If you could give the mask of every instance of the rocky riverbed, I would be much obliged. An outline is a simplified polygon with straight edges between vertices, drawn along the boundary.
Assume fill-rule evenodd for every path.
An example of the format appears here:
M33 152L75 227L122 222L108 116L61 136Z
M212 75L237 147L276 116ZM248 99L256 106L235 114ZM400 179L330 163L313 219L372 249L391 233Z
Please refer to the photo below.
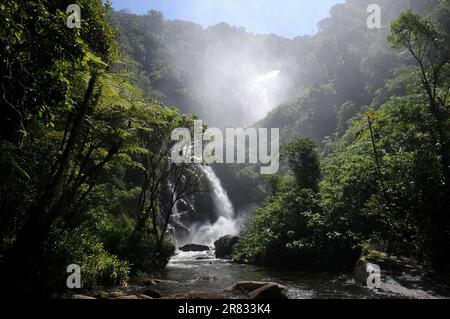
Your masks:
M410 260L392 257L381 259L368 256L363 257L355 268L355 274L336 274L322 273L314 274L295 271L277 271L255 266L234 264L227 260L216 259L213 250L204 251L184 252L180 251L171 260L166 269L156 272L150 276L133 278L128 286L98 293L92 296L98 298L135 299L152 299L156 298L177 299L199 299L248 298L253 299L264 298L321 299L325 298L340 299L393 298L415 298L419 299L442 298L450 297L450 293L446 285L432 279L432 274L426 271L421 265ZM376 261L381 264L381 286L377 289L370 289L366 287L366 279L365 264ZM73 295L72 298L90 298L83 295Z

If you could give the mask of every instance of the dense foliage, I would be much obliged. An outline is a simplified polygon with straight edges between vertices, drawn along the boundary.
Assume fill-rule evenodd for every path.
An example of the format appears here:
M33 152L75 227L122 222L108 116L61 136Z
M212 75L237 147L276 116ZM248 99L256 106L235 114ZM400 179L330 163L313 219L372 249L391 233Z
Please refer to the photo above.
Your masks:
M450 109L450 0L382 0L384 29L367 29L366 24L368 0L349 0L332 8L331 16L320 23L318 34L288 40L274 35L254 35L242 29L222 24L205 29L192 23L165 20L161 13L152 11L142 16L112 11L108 2L97 0L78 0L82 10L81 28L68 28L66 7L73 1L6 1L0 4L0 269L2 281L20 295L44 295L65 290L66 267L72 263L81 266L85 290L125 284L130 275L165 267L175 248L167 237L174 208L185 204L192 222L211 219L208 201L198 195L208 186L196 165L170 162L171 134L176 127L192 128L196 113L208 123L219 127L248 125L257 118L257 127L280 127L283 144L283 165L279 174L264 179L253 165L215 166L236 207L260 205L249 220L236 247L233 259L241 262L317 270L339 270L351 268L361 248L370 246L385 251L430 261L437 269L448 270L450 245ZM248 107L264 101L249 98L250 82L275 69L282 74L280 93L269 102L280 104L262 120Z
M310 182L318 180L317 157L299 146L312 142L295 140L287 145L286 163L294 174L281 179L281 184L249 223L235 253L235 260L269 264L277 260L277 266L293 267L339 269L352 266L360 248L370 247L391 253L400 254L431 262L439 270L449 269L450 230L449 201L449 94L450 62L448 34L448 16L450 5L449 1L437 1L416 9L421 15L408 10L392 21L389 36L384 39L385 45L379 44L375 52L355 52L354 48L362 48L374 40L370 32L363 34L368 39L342 40L342 44L350 50L340 63L338 55L335 65L337 69L302 93L298 99L279 108L267 117L261 125L283 126L285 141L297 135L310 136L322 143L321 162L321 181L317 188ZM350 2L337 8L327 24L332 24L339 19L351 19L356 16L347 13L355 9L356 3ZM335 37L337 31L326 26L316 37L328 34ZM349 61L355 62L364 61L353 66L357 72L349 71ZM354 79L343 80L341 72L349 73ZM383 52L388 44L392 47L394 53ZM282 259L272 259L275 250ZM372 65L369 73L362 67ZM374 63L384 58L383 65Z
M175 249L165 236L173 205L190 192L189 183L195 180L197 169L186 164L178 165L170 164L171 132L176 127L191 127L194 117L181 115L175 108L165 106L135 84L140 81L138 64L119 51L115 42L116 31L110 24L110 6L99 1L78 1L82 11L81 28L68 29L66 8L70 1L10 1L1 4L0 16L1 48L1 122L0 245L3 258L1 265L2 278L14 288L12 293L27 294L44 294L65 290L66 267L72 263L81 266L83 288L89 289L126 283L129 273L146 272L165 266ZM162 201L163 196L170 196L171 201ZM167 189L167 183L175 183L174 187Z

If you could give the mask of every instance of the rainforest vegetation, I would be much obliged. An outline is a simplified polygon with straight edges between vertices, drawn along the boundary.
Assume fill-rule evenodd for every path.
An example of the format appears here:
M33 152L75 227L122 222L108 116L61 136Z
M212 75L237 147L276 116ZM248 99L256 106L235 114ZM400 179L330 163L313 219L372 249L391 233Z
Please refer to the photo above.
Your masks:
M125 284L131 277L165 267L176 248L170 235L171 218L176 202L189 202L190 222L211 219L207 194L209 186L198 165L171 163L172 131L176 128L193 128L194 121L200 118L208 125L221 128L249 126L280 129L282 167L277 175L263 176L256 165L213 165L236 209L245 219L233 257L234 262L319 271L339 271L351 269L363 249L370 248L418 259L444 274L449 274L450 228L450 0L379 0L385 28L367 29L367 6L373 1L351 0L333 7L328 18L320 22L317 34L287 39L274 35L258 35L223 23L206 29L188 21L166 20L160 12L152 11L145 15L113 10L108 2L93 0L16 0L0 2L0 272L2 281L17 295L45 296L66 289L67 265L81 265L84 289L95 289ZM247 94L249 76L262 70L266 73L275 70L281 75L275 95L262 101ZM75 1L82 8L82 28L68 28L66 7Z

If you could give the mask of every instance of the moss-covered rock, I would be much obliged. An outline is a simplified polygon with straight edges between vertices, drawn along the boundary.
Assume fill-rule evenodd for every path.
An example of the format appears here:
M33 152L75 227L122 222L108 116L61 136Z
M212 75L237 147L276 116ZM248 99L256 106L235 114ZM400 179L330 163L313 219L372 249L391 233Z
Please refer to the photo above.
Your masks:
M222 237L216 241L214 242L215 250L215 257L218 258L226 259L230 259L234 251L234 247L237 243L239 241L239 237L237 236L228 235Z
M369 270L373 268L384 264L388 259L388 257L386 253L375 250L374 249L366 248L362 252L360 257L356 263L354 269L354 275L358 282L365 286L367 285L367 280L369 276Z

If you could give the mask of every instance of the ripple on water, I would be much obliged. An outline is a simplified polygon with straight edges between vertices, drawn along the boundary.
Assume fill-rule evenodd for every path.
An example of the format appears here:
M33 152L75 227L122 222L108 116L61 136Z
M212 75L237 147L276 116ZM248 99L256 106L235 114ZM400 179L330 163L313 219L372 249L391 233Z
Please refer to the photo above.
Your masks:
M240 281L272 281L277 282L288 287L287 293L288 297L293 299L338 298L381 298L356 283L350 275L320 274L312 274L295 271L277 271L255 266L234 264L229 261L214 258L214 254L211 250L204 252L178 252L171 260L166 269L162 270L159 278L167 281L158 283L154 288L158 290L164 295L168 295L180 292L193 291L214 291L222 294L224 289Z

